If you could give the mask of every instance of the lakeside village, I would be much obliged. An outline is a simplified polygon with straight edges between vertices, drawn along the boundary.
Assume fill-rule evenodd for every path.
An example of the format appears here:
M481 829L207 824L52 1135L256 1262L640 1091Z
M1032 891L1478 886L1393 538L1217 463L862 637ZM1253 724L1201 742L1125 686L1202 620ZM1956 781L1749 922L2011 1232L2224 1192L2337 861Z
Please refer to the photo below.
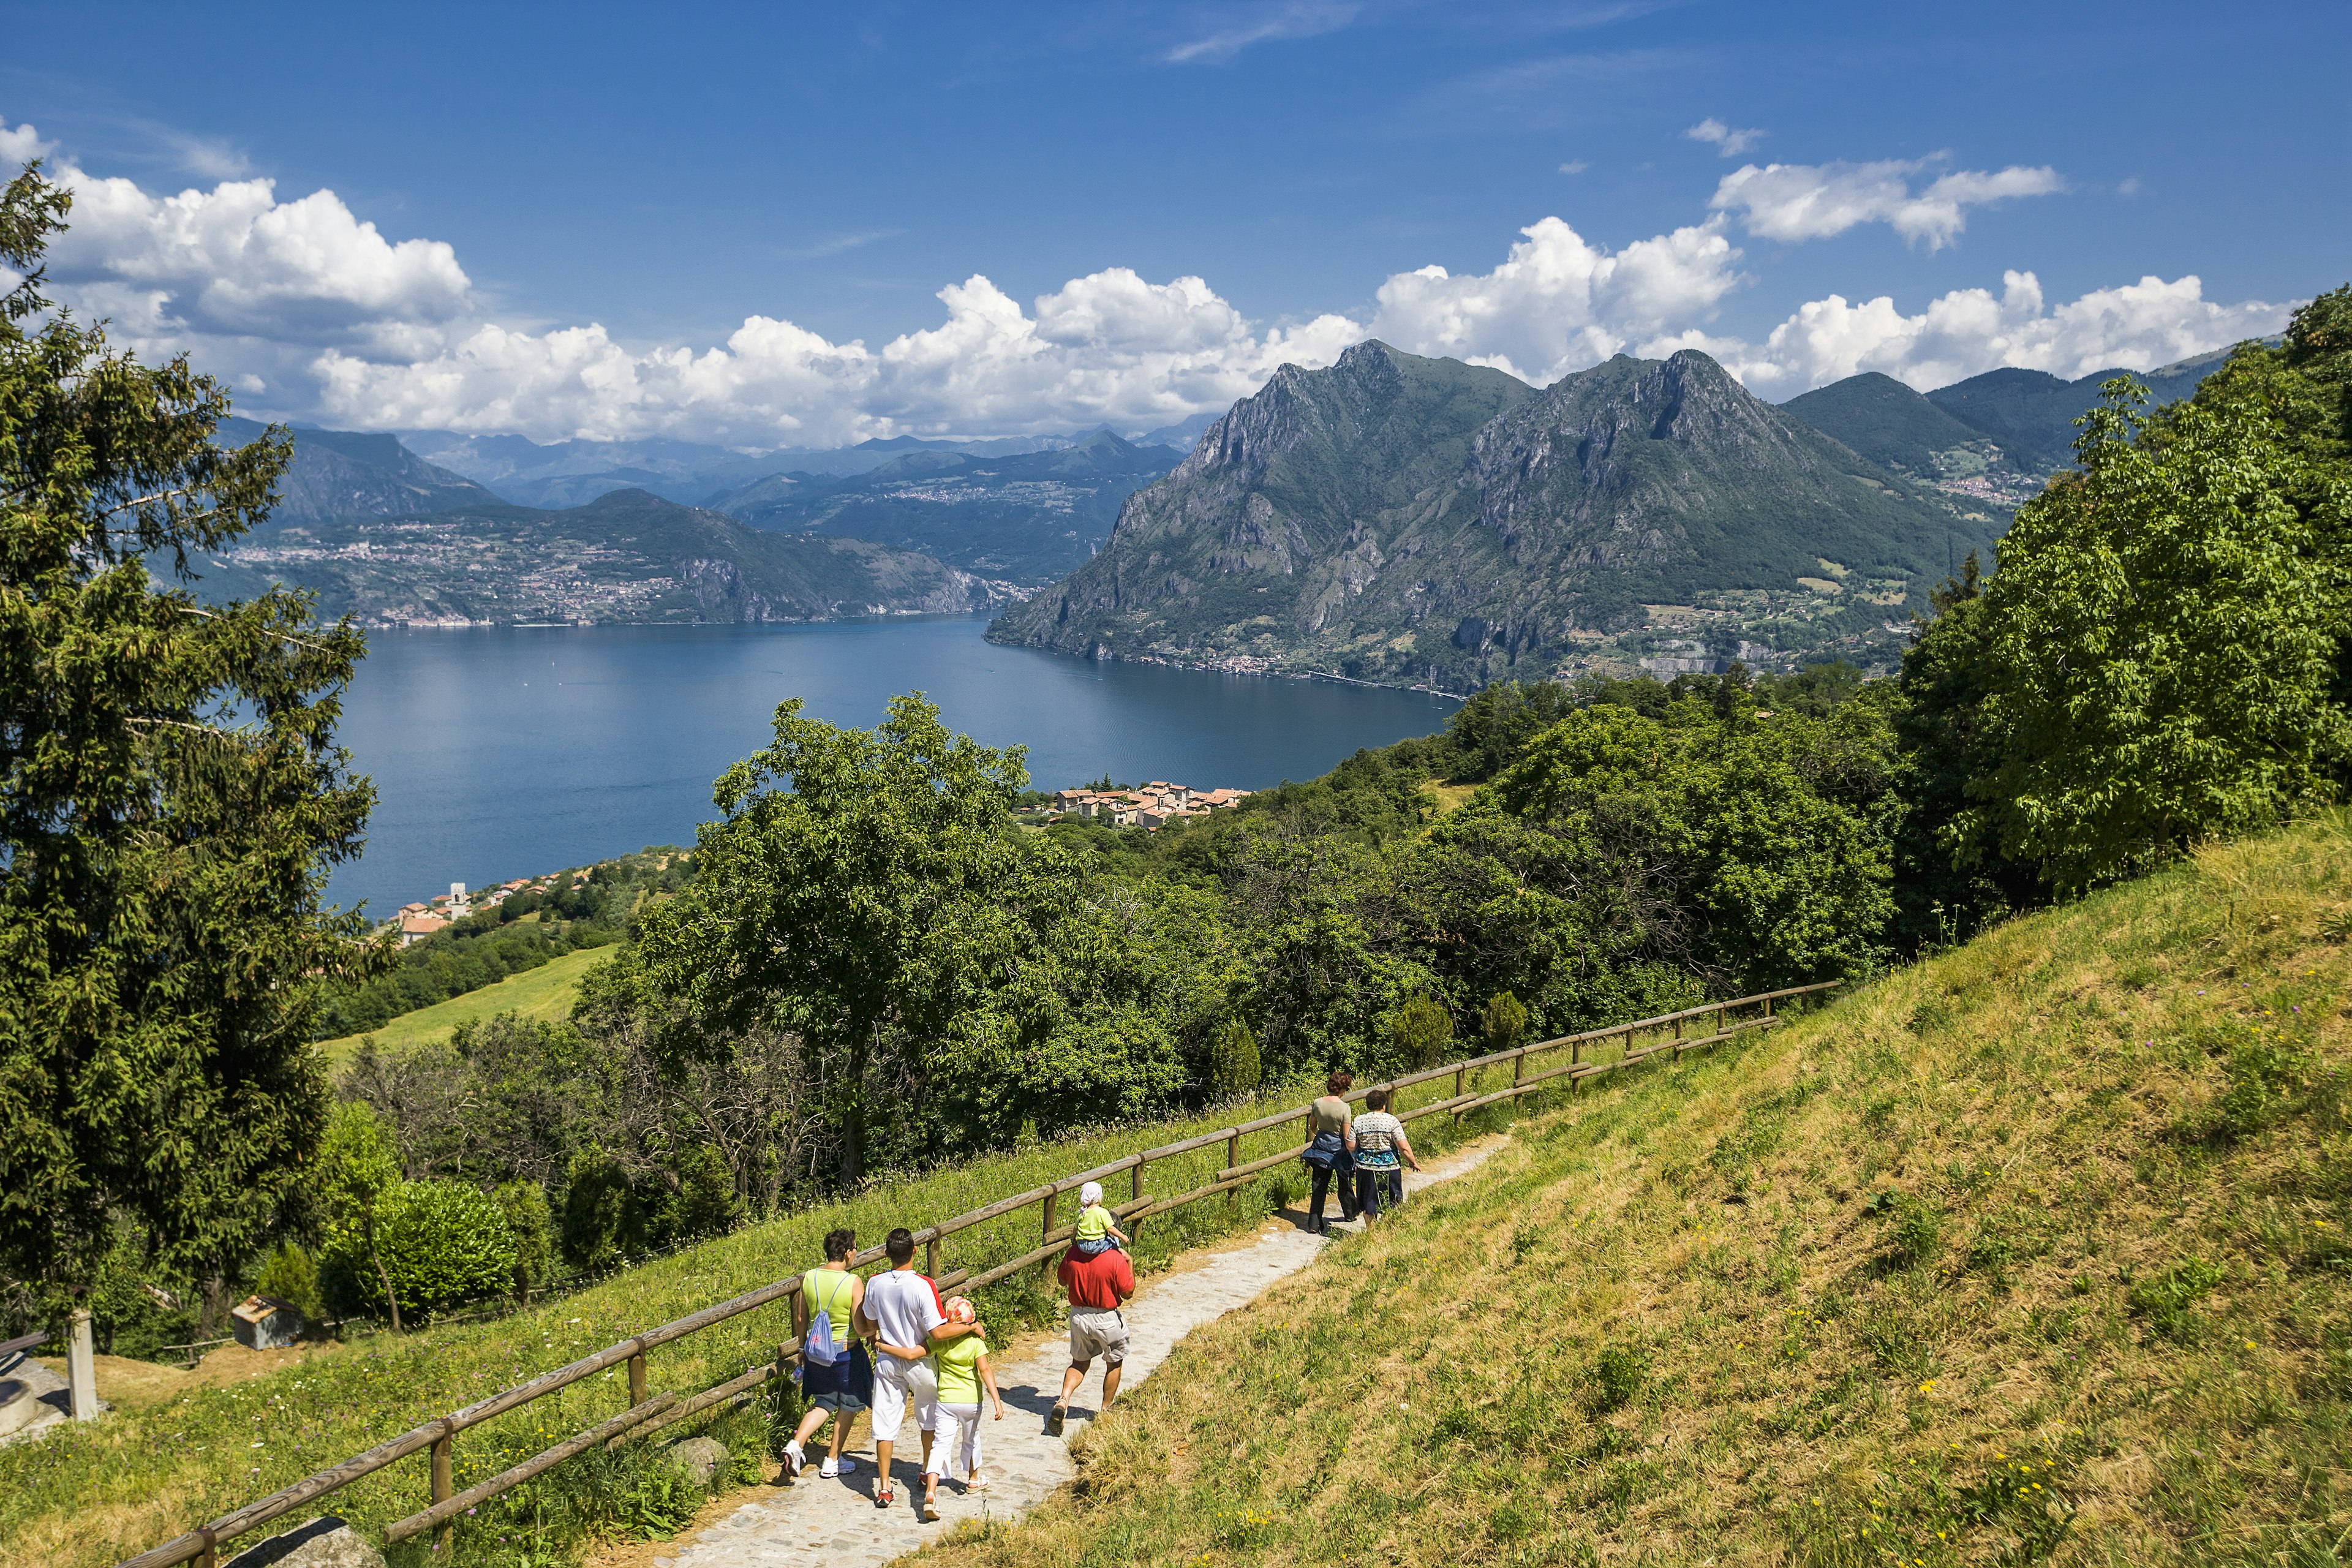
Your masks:
M1232 787L1201 791L1165 781L1150 781L1136 786L1082 787L1056 791L1042 809L1021 813L1020 819L1032 823L1085 819L1154 830L1166 824L1193 820L1236 805L1253 792ZM551 897L592 872L591 867L509 880L481 890L471 890L465 882L450 882L446 892L402 905L394 918L400 947L407 948L474 914L494 910L512 898L530 893ZM666 855L652 867L657 872L667 869L669 858Z
M1232 808L1253 792L1230 788L1199 791L1164 781L1151 781L1139 785L1066 789L1055 792L1043 819L1048 822L1076 818L1106 819L1114 826L1155 829L1166 824L1207 816L1216 810Z
M464 882L451 882L447 892L403 905L396 914L400 946L405 948L445 929L479 910L495 909L511 897L529 891L550 893L569 872L556 872L535 879L517 879L493 888L476 897Z

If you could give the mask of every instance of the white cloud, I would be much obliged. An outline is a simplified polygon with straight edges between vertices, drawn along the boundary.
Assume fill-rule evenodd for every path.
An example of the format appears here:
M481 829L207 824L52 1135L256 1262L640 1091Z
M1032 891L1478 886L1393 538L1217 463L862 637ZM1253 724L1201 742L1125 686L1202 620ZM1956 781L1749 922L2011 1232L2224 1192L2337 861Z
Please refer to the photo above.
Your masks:
M1608 357L1632 342L1706 316L1739 279L1734 267L1739 255L1723 236L1719 219L1635 243L1614 252L1591 245L1557 216L1522 229L1523 238L1491 273L1454 277L1438 265L1392 276L1380 288L1370 332L1411 352L1461 358L1502 368L1538 384Z
M1340 29L1355 19L1360 6L1338 0L1290 0L1277 5L1251 7L1228 13L1201 36L1170 49L1163 58L1167 63L1181 64L1224 61L1256 43L1314 37Z
M413 352L419 344L418 329L458 320L473 308L468 280L447 243L419 238L391 243L328 189L281 205L269 180L223 182L208 192L190 188L172 196L152 196L127 179L93 177L68 164L57 176L74 196L69 226L50 249L50 279L106 310L129 334L143 339L180 335L245 337L311 345L325 342L366 344L387 353Z
M1586 172L1590 166L1589 161L1578 160L1559 164L1559 173L1569 175L1576 175Z
M0 162L23 164L46 156L54 150L55 143L40 138L35 127L29 122L11 129L4 120L0 120Z
M1685 136L1689 139L1716 145L1719 155L1726 157L1737 156L1748 151L1764 137L1765 133L1760 128L1733 129L1718 119L1710 117L1685 130Z
M1761 396L1782 398L1863 371L1880 371L1926 391L2003 365L2039 369L2070 379L2119 365L2142 371L2281 329L2292 307L2261 301L2225 304L2203 299L2201 280L2192 274L2169 282L2149 275L2130 285L2095 290L2050 308L2032 272L2006 271L2000 296L1980 288L1949 291L1907 315L1885 295L1856 304L1837 294L1802 306L1756 344L1689 331L1646 345L1647 353L1694 346L1711 352Z
M1951 243L1965 226L1965 208L2005 199L2053 194L2064 184L2053 168L2012 166L1996 172L1954 171L1914 191L1911 179L1942 161L1940 154L1922 161L1890 160L1856 163L1745 165L1723 178L1709 205L1717 212L1736 212L1750 234L1791 242L1834 236L1863 223L1886 222L1908 242L1925 241L1932 250Z
M162 196L66 164L58 174L77 197L71 225L50 255L51 291L75 311L111 318L116 336L148 358L184 352L265 413L354 427L515 432L543 439L662 435L751 447L829 444L901 433L990 435L1170 425L1254 393L1282 363L1321 366L1368 335L1415 353L1462 357L1544 384L1622 351L1654 355L1690 346L1712 352L1759 393L1780 398L1860 370L1883 370L1925 389L2006 363L2076 375L2117 363L2142 369L2278 329L2285 306L2207 301L2198 278L2149 279L2051 306L2032 272L2009 272L2002 289L1957 289L1908 314L1889 299L1830 295L1803 305L1757 342L1715 331L1717 309L1745 280L1726 207L1746 211L1756 232L1829 233L1867 220L1930 237L1954 232L1967 205L2047 186L2049 171L1945 174L1915 192L1916 165L1832 165L1809 172L1811 195L1774 206L1756 181L1788 172L1743 170L1724 186L1747 195L1700 222L1612 249L1551 216L1528 226L1491 270L1457 275L1433 265L1380 281L1370 311L1272 326L1252 321L1199 276L1154 282L1122 266L1076 278L1024 304L978 274L939 290L940 320L880 343L836 342L785 319L753 314L717 346L623 343L595 322L540 331L497 319L445 242L385 237L329 190L282 202L268 180L241 180ZM1 128L0 151L42 147L29 128Z

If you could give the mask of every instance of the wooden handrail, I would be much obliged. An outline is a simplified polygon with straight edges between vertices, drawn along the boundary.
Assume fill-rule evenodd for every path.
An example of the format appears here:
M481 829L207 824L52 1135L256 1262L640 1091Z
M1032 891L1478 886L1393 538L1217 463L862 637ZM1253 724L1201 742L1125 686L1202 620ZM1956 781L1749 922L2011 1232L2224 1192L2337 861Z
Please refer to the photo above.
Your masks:
M703 1329L786 1299L802 1289L797 1274L656 1327L419 1426L122 1563L117 1568L163 1568L210 1557L220 1544L465 1430ZM503 1472L388 1527L387 1538L395 1542L420 1533L601 1442L611 1444L668 1425L741 1394L782 1372L799 1354L794 1345L773 1359L682 1402L677 1394L656 1394ZM1294 1123L1312 1107L1299 1107L1128 1155L912 1232L918 1245L929 1245L1105 1177L1224 1142L1236 1151L1239 1138ZM1836 980L1737 998L1538 1042L1423 1069L1349 1093L1349 1100L1508 1062L1521 1063L1536 1053L1623 1036L1630 1046L1635 1033L1736 1008L1836 989L1844 983ZM1573 1085L1667 1051L1681 1052L1787 1021L1769 1014L1725 1026L1709 1036L1663 1042L1612 1062L1577 1061L1531 1076L1522 1070L1509 1088L1491 1092L1469 1091L1398 1114L1402 1121L1449 1110L1465 1112L1566 1079ZM1233 1190L1253 1174L1297 1157L1307 1145L1296 1144L1254 1161L1225 1166L1213 1182L1170 1198L1139 1196L1112 1209L1122 1218L1165 1212ZM976 1289L1047 1258L1068 1243L1075 1227L1059 1227L1021 1256L972 1277L959 1269L940 1281ZM882 1260L885 1249L872 1247L852 1255L853 1268ZM0 1344L0 1353L43 1342L45 1334Z

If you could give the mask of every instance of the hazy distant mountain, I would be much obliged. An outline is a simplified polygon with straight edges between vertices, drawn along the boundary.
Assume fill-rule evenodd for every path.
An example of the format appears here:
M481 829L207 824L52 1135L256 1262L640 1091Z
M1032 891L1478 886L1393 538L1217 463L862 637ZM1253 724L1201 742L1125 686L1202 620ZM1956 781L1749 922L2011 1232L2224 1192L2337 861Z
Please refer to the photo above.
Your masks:
M946 563L991 578L1034 585L1052 582L1086 562L1108 535L1123 500L1139 486L1174 468L1181 454L1162 447L1136 447L1104 429L1076 445L1012 456L980 456L933 443L903 442L889 460L864 473L837 478L804 472L770 477L711 499L709 505L763 529L859 538L929 553Z
M1608 639L1704 616L1714 632L1768 623L1822 643L1889 637L1881 624L1917 605L1956 552L1990 537L1990 515L1909 485L1799 418L1756 399L1707 355L1686 351L1661 363L1620 356L1539 392L1502 373L1363 342L1325 371L1285 366L1260 394L1236 405L1169 476L1129 498L1103 552L1063 584L1002 616L991 637L1076 652L1328 673L1377 680L1430 679L1456 689L1509 674L1549 674Z
M234 597L272 579L315 590L327 616L348 614L375 624L420 621L659 623L806 621L898 613L962 613L1006 603L1013 591L921 555L864 541L763 532L715 511L678 505L642 490L621 490L571 510L541 510L497 502L415 516L271 522L216 558L197 561L201 594Z
M720 489L739 485L786 466L766 456L749 456L728 448L656 437L621 441L571 440L543 445L519 436L467 437L442 431L404 432L404 440L429 460L486 486L515 504L558 509L577 506L619 489L643 489L666 499L690 504Z
M1212 426L1223 416L1225 410L1195 415L1177 424L1140 433L1132 438L1138 446L1162 446L1173 448L1181 454L1189 452Z
M390 435L298 428L293 429L294 460L279 485L279 501L273 514L280 521L309 521L325 519L424 512L495 502L499 499L470 479L421 459ZM221 446L244 445L258 437L266 427L259 422L234 416L220 422L215 438Z
M755 453L666 438L606 441L570 440L542 445L519 436L470 437L438 431L404 432L404 440L434 462L479 482L515 503L547 508L573 507L616 489L642 489L673 500L695 505L779 473L796 471L839 477L865 473L916 450L1011 456L1067 447L1073 438L1049 436L955 441L898 437L831 449L782 448Z

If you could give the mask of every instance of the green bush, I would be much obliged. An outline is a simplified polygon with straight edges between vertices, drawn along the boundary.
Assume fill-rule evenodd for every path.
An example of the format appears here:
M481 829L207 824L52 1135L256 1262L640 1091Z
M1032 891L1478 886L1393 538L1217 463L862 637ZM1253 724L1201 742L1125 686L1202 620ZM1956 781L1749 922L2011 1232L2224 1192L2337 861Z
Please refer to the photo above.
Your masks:
M1454 1037L1452 1018L1442 1005L1425 993L1410 997L1383 1021L1394 1066L1409 1070L1428 1067L1445 1059Z
M326 1317L317 1264L306 1251L289 1242L283 1244L266 1260L253 1284L254 1292L287 1303L301 1313L307 1328L320 1323Z
M1591 1404L1596 1413L1604 1413L1621 1408L1637 1395L1648 1377L1650 1360L1645 1352L1612 1345L1601 1350L1596 1357L1591 1371Z
M1255 1093L1263 1079L1262 1058L1257 1041L1246 1023L1237 1016L1228 1018L1218 1031L1212 1044L1210 1071L1213 1091L1222 1099Z
M499 1203L472 1187L455 1181L429 1180L395 1184L376 1199L373 1215L377 1250L404 1314L421 1320L457 1303L512 1289L516 1244ZM361 1308L375 1312L384 1310L383 1285L356 1226L339 1233L330 1248L337 1255L335 1275Z
M1504 991L1490 997L1481 1013L1481 1031L1489 1052L1500 1052L1516 1047L1525 1036L1528 1012L1511 992Z
M497 1188L491 1195L505 1218L515 1247L511 1286L518 1298L526 1298L531 1290L542 1288L554 1277L555 1251L555 1226L552 1212L543 1190L534 1182L509 1182Z

